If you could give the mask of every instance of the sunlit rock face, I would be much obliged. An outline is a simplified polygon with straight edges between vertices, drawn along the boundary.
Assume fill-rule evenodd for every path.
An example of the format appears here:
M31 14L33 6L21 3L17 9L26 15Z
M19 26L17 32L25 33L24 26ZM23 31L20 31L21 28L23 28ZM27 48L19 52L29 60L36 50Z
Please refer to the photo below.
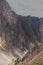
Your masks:
M8 3L4 0L0 0L0 49L4 51L5 52L7 53L5 54L9 54L9 57L11 53L12 55L11 56L14 55L12 56L16 58L20 57L18 58L23 58L24 55L31 49L31 50L35 48L33 47L37 48L39 44L40 41L40 43L43 42L43 19L38 18L38 17L24 16L17 15L14 11L12 11Z

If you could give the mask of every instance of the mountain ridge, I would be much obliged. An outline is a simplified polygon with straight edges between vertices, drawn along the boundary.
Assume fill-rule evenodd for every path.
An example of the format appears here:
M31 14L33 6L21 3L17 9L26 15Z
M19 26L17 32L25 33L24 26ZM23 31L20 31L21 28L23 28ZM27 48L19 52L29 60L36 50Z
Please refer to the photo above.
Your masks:
M27 53L29 51L33 49L36 49L37 48L38 49L39 48L39 45L43 44L43 18L38 18L38 17L31 17L31 16L21 16L21 15L17 15L14 11L12 11L11 7L9 6L9 4L6 2L6 0L0 0L0 49L3 50L4 52L8 53L8 54L11 53L13 55L13 57L17 58L20 57L20 58L23 58L23 56L25 56L25 52ZM1 47L1 46L3 46ZM2 48L2 47L4 47Z

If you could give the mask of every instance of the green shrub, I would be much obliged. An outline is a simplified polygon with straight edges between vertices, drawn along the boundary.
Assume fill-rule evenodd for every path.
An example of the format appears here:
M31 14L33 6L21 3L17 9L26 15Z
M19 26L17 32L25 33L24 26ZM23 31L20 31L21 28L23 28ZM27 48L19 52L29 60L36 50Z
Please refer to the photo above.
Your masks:
M20 59L18 57L17 60L16 60L14 65L18 65L20 61Z

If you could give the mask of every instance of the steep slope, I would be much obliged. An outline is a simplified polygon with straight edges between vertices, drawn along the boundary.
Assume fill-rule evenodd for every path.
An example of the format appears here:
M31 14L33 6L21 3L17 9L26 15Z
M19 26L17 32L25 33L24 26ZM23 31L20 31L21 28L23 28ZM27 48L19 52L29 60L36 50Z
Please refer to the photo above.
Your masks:
M20 59L23 58L28 51L33 50L37 48L38 49L40 44L42 44L43 42L43 19L36 17L27 16L26 18L26 16L22 16L18 15L13 11L11 9L9 5L6 1L7 0L0 0L0 47L1 53L2 51L5 55L9 55L9 57L13 59L17 59L19 56ZM11 55L10 56L10 54L11 54Z
M42 51L36 55L28 64L29 65L31 65L39 62L43 62L43 51Z

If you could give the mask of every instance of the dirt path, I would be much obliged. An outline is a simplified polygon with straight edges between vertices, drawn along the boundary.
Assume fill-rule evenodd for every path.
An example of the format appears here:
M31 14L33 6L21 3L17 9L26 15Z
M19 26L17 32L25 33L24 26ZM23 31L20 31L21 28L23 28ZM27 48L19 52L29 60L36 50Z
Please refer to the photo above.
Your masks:
M43 51L42 51L39 53L31 60L30 61L28 64L28 65L36 61L36 59L39 60L39 58L43 60Z

